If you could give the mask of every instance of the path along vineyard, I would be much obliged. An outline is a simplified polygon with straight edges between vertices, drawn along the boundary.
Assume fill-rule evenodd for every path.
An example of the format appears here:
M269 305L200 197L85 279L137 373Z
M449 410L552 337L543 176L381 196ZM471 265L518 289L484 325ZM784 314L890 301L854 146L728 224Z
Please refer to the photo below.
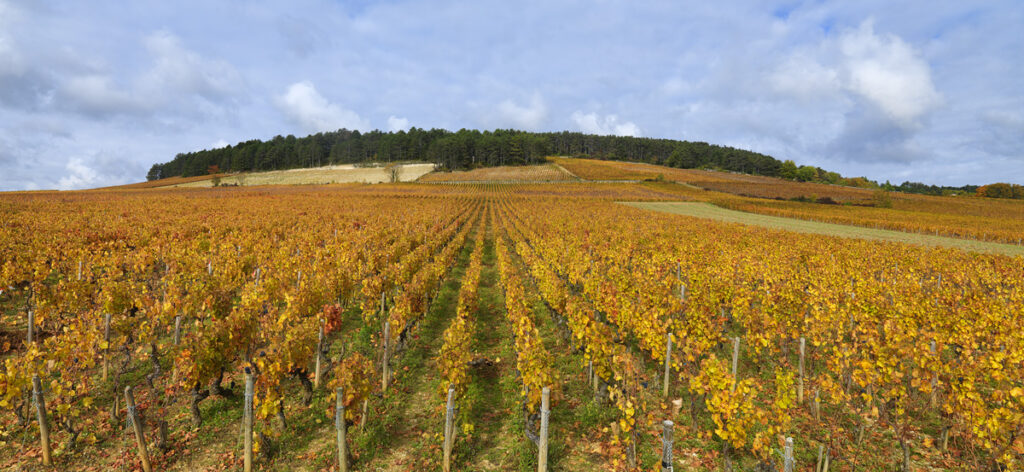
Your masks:
M661 185L568 183L540 185L394 185L29 193L0 195L0 466L18 470L219 470L339 470L538 470L679 470L1024 470L1024 258L794 233L644 211L613 202L678 199ZM674 421L673 442L663 442L664 420ZM125 387L133 389L133 404L126 404ZM252 409L251 437L244 433Z

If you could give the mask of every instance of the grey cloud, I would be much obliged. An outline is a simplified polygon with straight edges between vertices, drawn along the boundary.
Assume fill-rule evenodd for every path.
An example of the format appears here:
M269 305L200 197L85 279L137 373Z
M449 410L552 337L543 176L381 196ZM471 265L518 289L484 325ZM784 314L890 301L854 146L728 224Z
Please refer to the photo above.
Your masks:
M1002 111L991 111L983 113L979 118L979 124L982 130L979 134L981 138L971 144L988 153L998 156L1016 156L1018 161L1024 163L1024 123L1024 115L1019 107L1016 112Z
M105 70L68 76L59 87L58 105L67 105L69 109L95 117L108 117L122 115L150 115L159 110L176 110L187 115L209 109L208 105L221 106L233 106L246 86L241 74L227 61L208 59L184 47L178 37L166 31L157 31L144 38L142 42L150 61L145 70L120 79Z
M283 15L277 22L277 28L291 52L301 58L305 58L317 50L331 45L330 36L314 22L291 15Z
M874 163L883 162L902 164L909 164L929 156L913 143L914 131L894 122L873 107L862 105L845 116L845 125L841 134L825 146L827 152L852 162Z

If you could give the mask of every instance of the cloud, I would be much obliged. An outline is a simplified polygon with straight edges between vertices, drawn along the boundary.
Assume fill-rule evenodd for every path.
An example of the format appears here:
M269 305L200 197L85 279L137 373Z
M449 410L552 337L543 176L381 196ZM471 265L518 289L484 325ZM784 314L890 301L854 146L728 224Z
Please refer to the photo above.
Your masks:
M839 39L839 48L842 53L846 87L870 101L889 117L904 126L915 125L918 119L934 109L942 102L941 95L935 90L928 63L901 38L893 34L875 35L873 21L868 20L862 23L858 29L843 34Z
M311 21L288 14L279 18L276 26L278 31L292 53L301 58L305 58L320 48L330 44L331 36Z
M858 28L845 30L836 37L825 38L818 45L797 50L783 59L769 75L767 80L775 93L804 100L848 98L862 101L880 111L880 118L885 118L897 125L910 128L918 125L920 120L942 104L942 96L936 89L931 76L931 68L918 52L896 34L876 34L873 19L862 22Z
M785 59L768 77L768 81L774 91L778 93L809 101L829 97L841 91L841 85L838 71L834 68L823 65L813 58L803 54L797 53Z
M407 130L410 128L409 124L409 120L405 118L400 118L393 115L388 117L387 121L388 125L388 130L394 132L403 130Z
M943 100L933 81L931 66L921 53L896 34L876 32L874 20L868 18L854 28L837 28L833 35L823 37L817 42L801 44L780 58L765 79L780 109L802 110L809 120L792 114L780 113L786 128L800 130L799 134L789 135L783 130L762 129L758 134L771 134L789 141L801 152L817 152L826 161L838 159L849 163L856 162L868 164L887 162L891 164L906 165L929 158L919 135L928 119L941 107Z
M62 190L96 187L101 177L98 172L85 164L81 158L73 158L68 161L65 167L69 174L61 178L58 183L58 188Z
M151 104L145 99L127 90L115 86L110 76L96 74L70 77L64 85L63 91L67 98L81 111L92 114L125 113L133 113L153 108Z
M177 153L206 148L221 139L228 143L347 127L369 130L371 123L386 129L408 126L404 118L426 128L516 128L540 131L571 129L693 140L742 147L826 169L883 180L902 175L930 183L983 183L1024 175L1022 118L1024 61L1018 53L1024 2L1008 0L986 2L770 1L680 6L671 2L597 2L582 12L572 2L535 2L512 6L491 0L472 3L443 0L420 2L303 2L300 9L270 2L231 3L189 0L165 3L0 0L0 189L43 188L90 183L88 170L68 171L68 156L110 179L141 180L152 163L170 161ZM99 157L122 160L120 167L97 164ZM139 170L132 176L121 174L121 167Z
M591 134L625 136L641 136L642 134L638 126L634 123L629 121L619 122L618 116L614 114L605 115L602 119L597 113L589 113L585 114L580 111L576 111L572 114L571 118L580 132Z
M19 75L24 72L24 62L12 39L0 32L0 77L6 76Z
M69 157L64 166L64 172L57 182L56 187L61 190L68 190L86 188L92 188L122 184L130 182L136 179L135 175L146 170L142 165L135 163L126 163L123 150L106 150Z
M309 81L301 81L291 85L284 94L278 97L276 101L278 107L289 119L303 127L305 131L312 133L323 131L332 131L342 128L365 131L370 129L369 122L353 111L345 109L338 105L331 103L317 91L314 85Z
M879 116L881 111L866 107L858 107L847 114L842 132L825 147L830 154L844 156L848 159L866 163L904 163L908 164L926 157L926 153L914 144L915 135L913 130L900 126L895 126L884 116Z
M154 93L174 92L197 95L211 101L218 101L233 96L244 88L245 84L239 72L228 62L221 60L207 59L196 53L183 47L178 37L166 31L160 31L147 36L144 42L146 49L152 54L154 61L153 67L143 76L140 88L143 92Z
M147 69L133 77L126 77L123 83L119 82L113 74L98 71L68 76L60 87L61 99L74 110L94 116L137 115L147 115L161 108L180 109L188 115L205 106L233 105L235 99L245 88L245 84L239 72L230 64L224 61L207 59L183 47L179 38L165 31L159 31L144 37L143 44L152 62Z
M0 77L11 75L21 75L24 71L25 65L24 60L17 46L13 37L9 32L9 24L19 20L21 15L11 6L0 0Z
M542 96L538 93L534 93L532 96L528 105L521 105L509 99L502 101L498 106L496 111L498 120L501 124L498 126L509 127L522 130L540 130L547 119L548 113L547 107Z

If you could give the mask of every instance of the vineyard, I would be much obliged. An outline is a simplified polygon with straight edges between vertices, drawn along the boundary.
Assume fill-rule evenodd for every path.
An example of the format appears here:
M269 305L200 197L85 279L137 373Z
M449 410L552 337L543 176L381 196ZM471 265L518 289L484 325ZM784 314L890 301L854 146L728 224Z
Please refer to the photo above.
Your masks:
M409 184L4 194L0 200L0 467L18 470L738 470L784 471L935 470L1024 471L1024 258L782 231L645 211L615 201L707 200L707 191L661 182L452 185ZM936 223L961 236L977 235L989 219L1003 221L992 240L1020 238L1020 221L969 212ZM871 217L857 207L825 206L840 220ZM734 206L751 205L745 197L726 196Z
M480 168L467 171L439 172L430 173L418 179L419 182L492 182L535 181L562 181L575 180L575 177L553 165L547 163L546 165L524 166L504 166Z
M877 207L877 192L867 189L807 182L797 182L778 178L692 169L679 169L640 163L562 158L551 159L582 179L598 181L662 180L684 184L665 189L689 200L705 201L729 209L775 216L916 233L1021 245L1024 234L1024 202L1008 200L997 201L981 198L927 196L902 193L886 193L887 206Z

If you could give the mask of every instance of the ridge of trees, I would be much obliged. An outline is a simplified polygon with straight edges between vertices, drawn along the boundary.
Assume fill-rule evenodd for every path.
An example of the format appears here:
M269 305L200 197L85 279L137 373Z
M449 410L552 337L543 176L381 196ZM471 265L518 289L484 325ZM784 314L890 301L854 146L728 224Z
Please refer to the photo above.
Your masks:
M502 129L491 131L429 129L412 128L408 131L386 132L376 130L364 133L342 129L298 138L292 135L275 137L266 141L255 139L220 148L178 154L171 161L152 165L147 175L147 181L174 176L188 177L206 174L212 165L224 172L266 171L329 165L380 162L425 161L437 164L441 169L450 170L494 166L540 164L549 155L567 155L609 160L629 160L682 168L712 168L768 176L780 176L786 167L783 162L765 154L713 144L665 139L594 135L568 131L539 133ZM815 168L801 175L825 176L828 172Z
M747 150L713 144L669 139L620 136L605 136L566 131L537 133L510 129L487 131L461 129L456 132L436 128L428 130L414 127L407 131L387 132L376 130L365 132L344 129L318 133L301 138L279 135L267 141L253 139L224 147L177 154L170 162L154 164L147 174L147 181L176 176L187 177L203 175L215 166L223 172L244 172L316 167L327 165L415 161L432 162L444 170L497 166L540 164L549 155L564 155L606 160L628 160L679 168L706 168L788 179L932 195L967 194L1007 198L1020 198L1021 186L1000 183L986 186L944 187L908 181L896 186L887 182L880 184L864 177L848 177L813 166L798 166L791 160L781 161L771 156Z

